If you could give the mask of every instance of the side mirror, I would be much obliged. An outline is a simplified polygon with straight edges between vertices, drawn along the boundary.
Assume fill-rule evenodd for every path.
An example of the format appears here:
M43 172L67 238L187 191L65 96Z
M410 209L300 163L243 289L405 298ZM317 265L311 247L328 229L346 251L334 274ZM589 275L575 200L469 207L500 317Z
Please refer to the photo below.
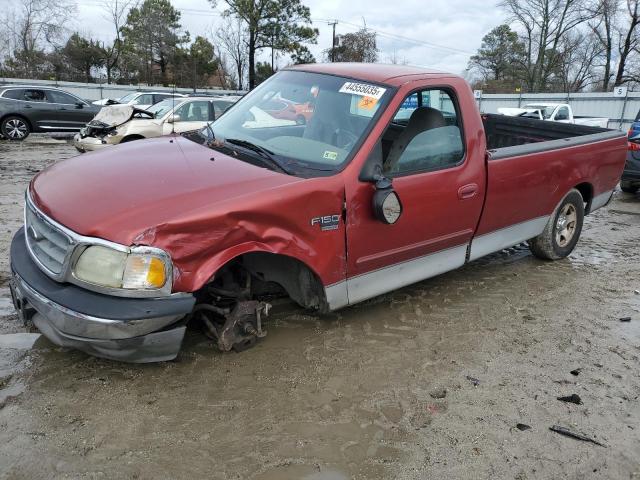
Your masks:
M84 104L81 102L77 102L76 101L75 108L79 109L83 109L84 108Z
M375 184L376 190L373 196L372 205L375 217L382 222L388 224L393 224L397 222L402 213L402 205L398 195L393 188L391 179L380 175Z
M373 183L376 190L372 199L372 208L375 217L382 222L388 224L395 224L402 214L402 205L398 195L393 188L392 180L384 175L383 170L383 154L381 142L378 141L367 159L359 176L360 181Z
M174 115L170 115L167 120L168 123L174 123L182 121L179 115L172 114Z

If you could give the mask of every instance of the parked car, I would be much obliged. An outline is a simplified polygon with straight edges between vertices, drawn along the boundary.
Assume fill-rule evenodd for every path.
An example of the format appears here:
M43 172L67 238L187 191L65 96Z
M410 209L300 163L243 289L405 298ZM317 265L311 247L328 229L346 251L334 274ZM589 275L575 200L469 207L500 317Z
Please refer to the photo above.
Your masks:
M53 164L33 178L26 193L25 226L16 233L11 244L12 291L19 316L34 323L52 342L103 357L132 362L162 361L176 357L189 321L202 323L222 351L248 348L264 335L263 324L270 299L282 295L321 315L459 267L495 251L527 241L534 255L547 261L565 258L577 245L586 215L609 203L623 169L627 141L623 132L590 127L479 113L469 85L460 77L399 65L327 63L284 68L247 95L219 119L198 131L199 143L179 134L141 141ZM266 98L294 88L317 91L313 117L306 125L260 126L252 112ZM395 118L402 104L412 95L418 100L411 116Z
M604 117L596 117L578 116L574 115L570 105L562 103L537 103L524 105L524 108L498 108L500 114L512 116L519 116L527 118L533 118L541 120L575 124L606 128L608 127L609 119Z
M183 94L163 92L132 92L117 99L103 99L92 102L95 105L105 106L106 105L125 104L134 106L140 109L147 109L151 106L164 100L170 98L178 97L182 98L187 96Z
M224 97L189 97L181 98L176 97L166 99L151 107L146 110L139 109L130 105L119 105L107 106L74 137L74 145L79 152L91 151L139 139L157 137L174 132L179 133L200 128L217 118L236 102L235 100Z
M1 86L0 91L0 134L10 140L25 140L31 132L67 132L77 131L81 128L98 113L100 107L92 105L86 101L74 95L59 89L51 87L23 86Z
M313 104L309 101L301 103L297 103L279 96L278 98L269 99L260 105L260 109L277 119L290 120L300 124L305 124L310 119L313 114Z
M636 193L640 188L640 111L639 111L628 132L628 145L627 156L624 170L620 182L621 190L628 193Z

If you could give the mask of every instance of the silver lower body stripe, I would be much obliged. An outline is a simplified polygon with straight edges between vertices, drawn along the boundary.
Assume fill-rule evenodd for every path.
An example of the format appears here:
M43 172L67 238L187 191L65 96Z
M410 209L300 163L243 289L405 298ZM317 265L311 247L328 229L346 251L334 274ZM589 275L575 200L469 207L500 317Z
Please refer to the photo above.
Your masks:
M465 262L467 243L459 246L451 248L418 258L400 263L347 279L347 287L349 304L354 304L396 289L440 274L462 266Z
M543 216L482 235L477 237L472 240L470 256L469 260L471 261L500 250L510 247L539 235L544 229L550 216Z
M613 190L605 192L594 197L592 200L589 212L590 213L606 205L610 200L613 194Z

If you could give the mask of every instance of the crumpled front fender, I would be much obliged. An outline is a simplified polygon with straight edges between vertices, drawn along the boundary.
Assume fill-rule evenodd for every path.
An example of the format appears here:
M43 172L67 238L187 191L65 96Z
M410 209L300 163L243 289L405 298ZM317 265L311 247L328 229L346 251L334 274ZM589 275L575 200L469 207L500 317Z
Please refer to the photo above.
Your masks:
M219 205L201 208L184 218L174 220L147 230L136 237L134 243L140 245L151 245L168 251L174 263L174 292L194 292L207 283L222 266L240 255L251 252L264 252L283 255L299 260L318 276L325 286L344 280L346 273L346 256L345 227L342 213L344 190L341 176L337 176L310 179L224 202ZM325 216L339 217L339 221L329 229L312 220Z

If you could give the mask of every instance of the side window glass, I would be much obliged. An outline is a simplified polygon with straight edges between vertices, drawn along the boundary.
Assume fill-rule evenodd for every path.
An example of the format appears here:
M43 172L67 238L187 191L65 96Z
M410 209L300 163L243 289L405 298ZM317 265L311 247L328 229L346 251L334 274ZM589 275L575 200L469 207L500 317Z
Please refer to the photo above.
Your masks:
M29 89L24 89L24 95L23 99L26 101L37 102L46 102L47 99L43 90Z
M153 102L154 104L159 102L165 99L170 97L170 95L156 94L158 95L154 95L154 99Z
M201 121L205 122L208 121L209 115L209 101L195 101L186 103L180 107L175 111L175 114L180 116L180 121Z
M213 103L215 115L215 119L218 119L232 104L231 102L215 101Z
M132 104L135 105L149 105L153 104L153 95L149 94L144 94L139 96L136 100L134 100Z
M49 101L53 103L74 105L80 101L72 96L66 93L61 92L52 90L47 90L47 96L49 97Z
M567 107L561 107L558 111L558 112L556 116L556 120L568 120L569 118L569 111Z
M395 119L392 123L397 125L387 129L382 139L383 151L386 155L385 170L393 176L430 171L453 167L461 162L464 156L464 146L462 130L454 99L449 91L435 89L414 93L406 98Z
M10 89L12 90L7 90L2 94L3 98L6 98L20 100L24 100L24 91L21 89Z
M414 110L418 108L419 104L418 93L414 93L406 98L401 105L399 110L394 117L393 119L393 123L406 124Z

